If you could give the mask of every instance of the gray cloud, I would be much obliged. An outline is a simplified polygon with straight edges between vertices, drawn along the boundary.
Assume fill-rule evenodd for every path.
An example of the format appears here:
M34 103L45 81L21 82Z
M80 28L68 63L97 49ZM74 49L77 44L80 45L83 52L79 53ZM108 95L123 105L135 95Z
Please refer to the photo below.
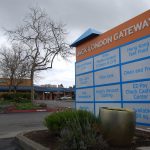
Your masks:
M129 19L141 13L150 8L150 2L147 1L149 0L141 0L143 1L135 0L101 0L1 0L0 7L0 25L2 26L9 27L13 27L20 23L24 16L28 11L29 7L37 5L45 9L49 15L52 19L66 23L70 31L77 28L82 31L90 27L96 28L97 29L103 32L123 22L124 21Z
M93 0L0 0L0 27L6 27L4 28L11 29L17 25L21 24L24 17L27 12L29 7L37 5L45 9L51 18L57 21L60 21L67 24L67 28L69 33L68 37L68 41L71 43L87 29L90 27L99 30L100 32L104 32L114 27L147 10L150 9L150 1L148 0ZM53 69L53 75L51 72L45 73L46 78L39 82L46 82L50 73L54 76L59 72ZM5 41L3 37L1 28L0 29L0 44ZM73 62L69 67L74 68L74 59ZM74 78L74 71L71 78ZM62 67L62 65L60 68L66 68L66 66ZM61 80L65 79L61 76ZM73 80L70 84L74 84Z

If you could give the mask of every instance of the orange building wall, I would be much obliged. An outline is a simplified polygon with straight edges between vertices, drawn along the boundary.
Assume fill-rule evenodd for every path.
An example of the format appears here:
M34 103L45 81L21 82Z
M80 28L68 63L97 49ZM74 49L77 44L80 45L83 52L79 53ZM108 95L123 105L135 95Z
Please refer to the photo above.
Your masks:
M10 82L9 81L9 80L4 78L0 78L0 86L8 86ZM31 80L29 79L25 79L22 81L23 82L18 85L20 86L31 86Z

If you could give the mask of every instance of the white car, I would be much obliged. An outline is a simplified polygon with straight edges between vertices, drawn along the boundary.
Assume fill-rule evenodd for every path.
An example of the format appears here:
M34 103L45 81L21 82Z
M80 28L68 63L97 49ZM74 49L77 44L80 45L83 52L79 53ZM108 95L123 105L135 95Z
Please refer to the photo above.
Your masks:
M63 97L61 97L60 100L71 100L72 98L73 97L65 96Z

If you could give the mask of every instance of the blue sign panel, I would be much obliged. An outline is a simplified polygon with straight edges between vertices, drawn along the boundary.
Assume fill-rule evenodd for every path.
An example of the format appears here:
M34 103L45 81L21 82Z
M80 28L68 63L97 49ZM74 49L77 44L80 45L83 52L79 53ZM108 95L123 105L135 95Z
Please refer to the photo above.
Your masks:
M84 88L82 89L77 89L76 92L76 101L93 101L94 99L94 98L93 94L94 96L93 92L93 88Z
M117 100L121 100L120 88L120 84L117 85L105 86L100 87L96 87L95 90L95 99L96 101L107 100L114 100L112 101Z
M123 81L137 80L140 79L149 79L150 77L150 59L146 59L144 60L135 62L123 65L122 68L122 75Z
M112 66L118 64L119 64L119 49L117 49L115 50L101 54L95 57L94 60L94 68L95 70L110 66Z
M93 73L89 73L87 74L81 75L76 77L76 86L77 88L82 87L94 86L93 85Z
M122 56L121 54L122 58L121 61L124 62L130 61L145 57L150 56L150 37L145 39L144 39L133 43L126 46L124 46L121 48Z
M136 82L125 84L123 86L123 100L136 101L138 100L139 101L147 100L150 101L150 81L145 81L143 82Z
M120 73L118 65L117 67L115 67L103 70L98 71L94 73L95 77L94 75L95 79L95 85L101 85L111 83L120 82Z
M124 106L124 108L127 108L135 110L136 114L136 122L139 123L143 123L141 124L145 125L143 124L148 125L150 126L150 103L143 104L141 103L125 103Z
M93 58L89 58L91 59L88 59L84 61L82 61L78 63L76 63L76 74L79 74L91 71L93 70Z
M94 103L76 103L76 109L86 110L91 112L94 113Z

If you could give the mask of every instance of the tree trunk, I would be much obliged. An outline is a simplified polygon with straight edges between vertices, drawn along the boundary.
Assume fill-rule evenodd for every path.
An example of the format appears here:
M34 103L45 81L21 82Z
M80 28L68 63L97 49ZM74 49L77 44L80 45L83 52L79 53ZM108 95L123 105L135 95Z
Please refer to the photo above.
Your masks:
M10 95L11 91L11 86L9 84L9 92L8 92Z
M34 77L34 72L31 71L31 101L33 104L34 98L34 81L33 83Z
M9 92L10 94L12 90L11 90L13 83L13 79L11 77L10 79L9 83L10 81L9 86Z
M17 86L16 85L12 86L14 87L14 93L17 93Z

